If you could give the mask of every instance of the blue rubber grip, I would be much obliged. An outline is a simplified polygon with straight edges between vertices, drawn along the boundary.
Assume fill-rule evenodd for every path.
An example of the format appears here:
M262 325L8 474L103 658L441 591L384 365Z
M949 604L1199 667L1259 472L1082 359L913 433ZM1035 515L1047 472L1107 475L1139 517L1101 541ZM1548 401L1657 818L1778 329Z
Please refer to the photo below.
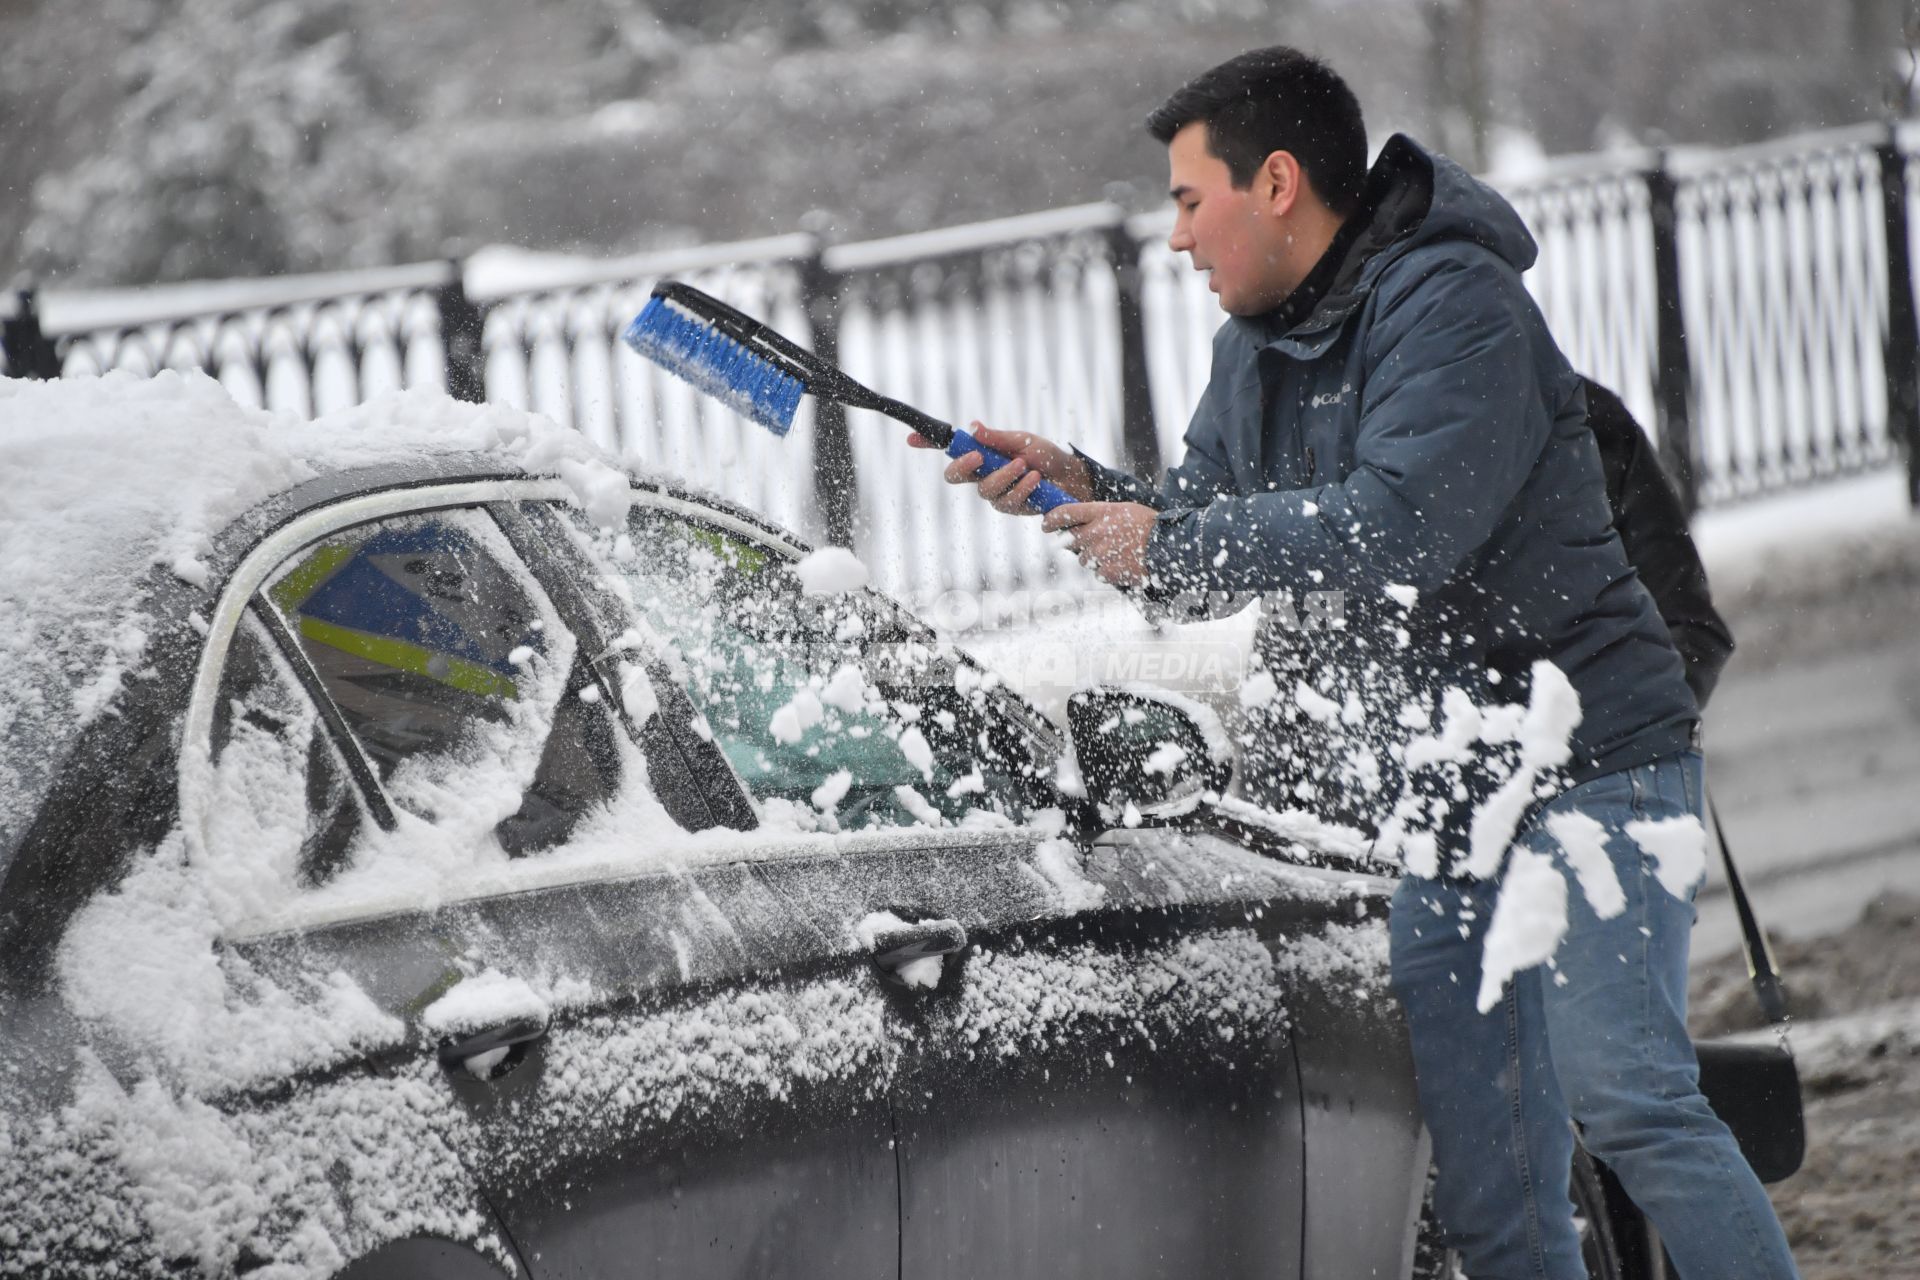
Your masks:
M966 431L956 428L945 453L956 459L977 451L984 458L979 474L986 475L1005 466L1012 460L999 452L980 443ZM1079 501L1049 481L1043 479L1027 500L1030 507L1043 514L1063 505Z

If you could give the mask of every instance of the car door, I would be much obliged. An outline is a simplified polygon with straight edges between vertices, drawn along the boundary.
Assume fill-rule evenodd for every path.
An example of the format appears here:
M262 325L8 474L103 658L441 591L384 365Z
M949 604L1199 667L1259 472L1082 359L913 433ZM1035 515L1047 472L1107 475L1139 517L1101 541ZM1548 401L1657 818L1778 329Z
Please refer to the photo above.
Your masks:
M985 674L865 593L809 597L788 562L797 553L729 515L660 499L635 512L624 540L601 538L593 549L697 706L702 734L717 745L762 814L788 830L840 833L831 855L757 860L753 872L822 932L862 930L875 945L917 955L886 984L901 1047L888 1086L900 1164L902 1274L1161 1274L1179 1264L1225 1274L1300 1275L1304 1209L1303 1100L1286 1018L1289 968L1275 955L1334 918L1353 919L1356 891L1281 867L1221 838L1117 832L1089 844L1068 839L1054 781L1062 748L1056 736Z
M1057 839L1037 847L1026 861L973 859L920 880L918 900L971 920L970 947L913 1015L916 1034L893 1093L901 1153L902 1257L911 1273L927 1275L1170 1274L1299 1276L1304 1178L1301 1089L1289 1039L1285 985L1271 951L1278 933L1318 914L1352 910L1333 895L1298 894L1220 841L1131 832L1111 834L1088 847ZM1019 904L1006 887L1038 869L1055 889L1038 911Z
M713 804L688 790L687 760L642 664L624 665L590 616L564 610L528 566L546 556L509 498L559 498L563 487L531 482L388 494L295 522L236 575L246 600L226 646L198 818L208 859L249 890L226 934L226 950L279 989L346 983L404 1026L404 1041L330 1063L328 1080L379 1077L423 1126L395 1128L436 1171L443 1212L396 1219L400 1233L482 1240L475 1203L503 1226L513 1252L492 1261L542 1276L633 1272L702 1276L894 1273L897 1262L897 1183L885 1097L886 1009L862 952L796 916L739 858L662 856L718 822ZM343 1260L368 1254L356 1275L382 1274L380 1206L420 1197L418 1172L405 1195L352 1172L373 1160L336 1173ZM450 1190L446 1164L465 1171Z

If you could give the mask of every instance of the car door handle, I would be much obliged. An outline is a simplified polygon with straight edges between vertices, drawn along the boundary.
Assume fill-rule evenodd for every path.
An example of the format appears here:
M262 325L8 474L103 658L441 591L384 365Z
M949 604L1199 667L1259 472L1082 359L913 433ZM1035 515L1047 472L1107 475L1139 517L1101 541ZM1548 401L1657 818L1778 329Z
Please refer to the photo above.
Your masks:
M940 970L940 958L962 951L968 942L964 928L954 919L934 919L881 928L874 933L870 957L884 979L897 986L930 988L937 983Z
M443 1069L450 1071L464 1069L480 1080L491 1078L496 1067L509 1058L524 1055L524 1047L544 1037L548 1028L544 1022L527 1019L514 1021L444 1042L438 1048L438 1060Z

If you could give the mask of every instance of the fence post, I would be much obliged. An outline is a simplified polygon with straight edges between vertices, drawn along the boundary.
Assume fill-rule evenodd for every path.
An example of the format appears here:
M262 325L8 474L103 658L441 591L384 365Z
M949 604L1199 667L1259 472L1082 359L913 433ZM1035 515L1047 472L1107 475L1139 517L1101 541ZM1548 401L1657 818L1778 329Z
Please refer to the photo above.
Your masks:
M827 544L851 548L854 540L854 518L858 508L858 480L843 406L824 398L814 399L814 489L816 506L821 515ZM814 353L829 364L838 365L838 333L842 280L824 264L824 244L817 239L814 251L800 264L801 299L808 319Z
M1128 470L1152 484L1159 484L1163 468L1153 408L1142 299L1141 246L1128 229L1122 210L1116 209L1114 222L1107 232L1108 251L1116 278L1122 386L1122 437Z
M1920 508L1920 325L1917 321L1909 236L1906 159L1899 148L1896 123L1889 121L1885 141L1877 147L1887 251L1888 287L1887 327L1883 351L1887 389L1887 435L1906 449L1910 504Z
M1690 517L1698 508L1699 492L1691 414L1693 393L1690 355L1684 330L1677 233L1677 184L1668 166L1666 151L1658 152L1654 167L1644 174L1649 194L1656 297L1656 353L1655 386L1659 453Z
M486 400L483 336L485 311L469 298L464 287L464 263L454 259L450 264L450 280L436 289L440 333L443 346L448 393L456 399L478 403Z
M17 290L17 308L14 316L0 323L0 348L4 348L8 377L49 380L59 378L62 373L62 360L54 339L46 335L41 328L35 304L35 292L31 287Z

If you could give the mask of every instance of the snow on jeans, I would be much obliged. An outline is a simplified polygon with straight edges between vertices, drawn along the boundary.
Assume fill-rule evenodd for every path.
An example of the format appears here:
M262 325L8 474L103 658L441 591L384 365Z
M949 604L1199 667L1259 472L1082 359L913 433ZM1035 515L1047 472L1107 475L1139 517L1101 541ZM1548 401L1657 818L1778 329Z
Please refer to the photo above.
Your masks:
M1568 1179L1577 1120L1587 1149L1606 1163L1659 1230L1683 1280L1760 1280L1797 1275L1786 1242L1762 1187L1698 1089L1698 1066L1685 1026L1687 960L1698 875L1676 896L1656 874L1660 864L1626 833L1630 823L1702 815L1702 760L1689 751L1593 780L1558 795L1522 828L1516 846L1550 857L1567 881L1567 930L1551 962L1520 971L1488 1014L1477 1012L1483 940L1496 904L1496 884L1405 877L1395 895L1391 919L1392 984L1408 1015L1423 1112L1435 1146L1435 1212L1473 1280L1569 1280L1586 1276L1571 1208ZM1620 893L1609 892L1598 857L1570 856L1551 832L1568 835L1569 819L1554 815L1581 814L1597 822ZM1603 920L1588 893L1609 910Z

